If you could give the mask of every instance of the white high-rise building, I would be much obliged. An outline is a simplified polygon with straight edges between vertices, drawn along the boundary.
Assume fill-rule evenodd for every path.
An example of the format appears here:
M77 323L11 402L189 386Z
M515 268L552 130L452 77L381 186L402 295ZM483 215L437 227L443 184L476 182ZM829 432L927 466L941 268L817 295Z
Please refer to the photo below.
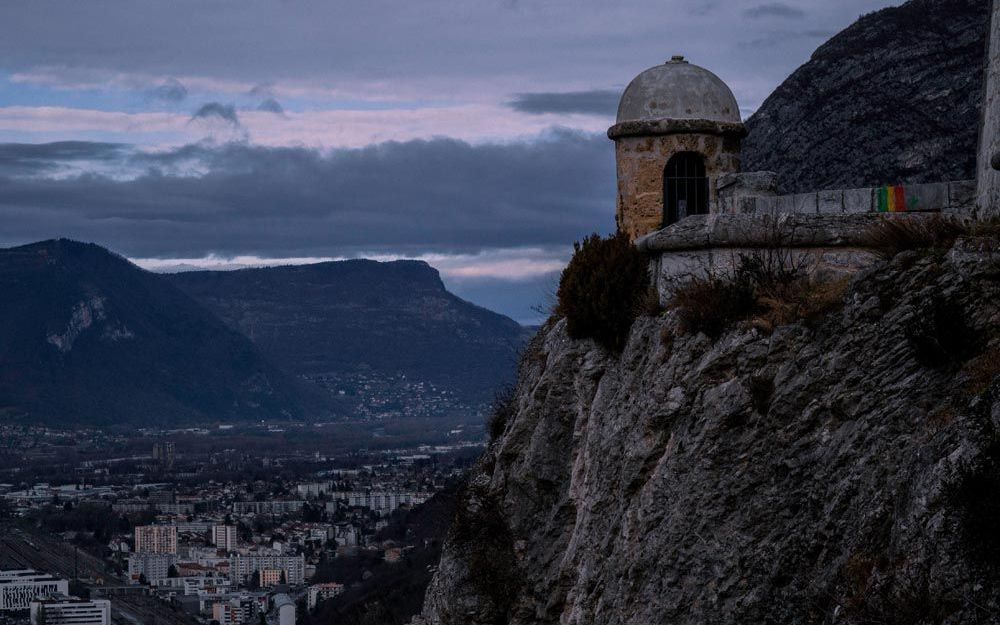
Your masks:
M237 546L237 534L236 527L231 525L214 525L211 532L212 544L221 549L228 551L234 551Z
M38 597L54 593L69 594L68 581L29 569L0 571L0 611L28 610L31 602Z
M148 526L137 526L134 530L135 553L162 553L177 554L177 527L172 525L150 525Z
M305 582L305 564L303 555L289 556L258 554L243 555L235 554L230 557L230 578L236 584L245 584L251 574L264 569L285 571L285 582L290 585L297 585Z
M295 604L287 594L277 594L274 599L274 606L279 616L278 625L295 625L296 621L296 608Z
M42 623L46 625L110 625L111 621L110 600L87 600L58 594L34 600L30 604L30 621L31 625Z
M128 565L129 580L134 583L139 583L142 577L149 583L154 584L159 580L169 577L169 570L172 565L176 564L177 558L174 554L145 553L129 555Z

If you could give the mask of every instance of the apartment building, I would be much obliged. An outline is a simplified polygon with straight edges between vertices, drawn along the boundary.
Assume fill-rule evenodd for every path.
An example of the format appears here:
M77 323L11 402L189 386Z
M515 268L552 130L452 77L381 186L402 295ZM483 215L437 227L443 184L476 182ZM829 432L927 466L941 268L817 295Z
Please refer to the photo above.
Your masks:
M89 600L66 596L65 594L55 594L34 600L30 604L30 625L111 625L111 612L110 601L101 599Z
M177 554L177 527L172 525L148 525L135 527L134 532L135 553L140 554L146 553L153 554Z

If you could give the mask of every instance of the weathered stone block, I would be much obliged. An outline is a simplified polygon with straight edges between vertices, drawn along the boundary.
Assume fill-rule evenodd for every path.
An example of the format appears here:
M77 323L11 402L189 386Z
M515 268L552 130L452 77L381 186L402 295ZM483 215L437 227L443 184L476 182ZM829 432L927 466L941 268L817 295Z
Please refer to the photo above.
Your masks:
M934 183L928 184L905 185L907 212L916 212L939 211L945 209L949 206L949 183Z
M756 212L756 197L748 196L743 196L735 198L737 203L733 211L744 214L751 214Z
M759 196L754 198L755 206L753 212L757 214L772 214L777 212L778 202L778 196Z
M874 200L874 188L862 188L860 189L849 189L843 191L843 205L845 213L863 213L875 211Z
M817 201L817 193L806 193L784 196L780 196L779 207L783 212L802 214L815 214L818 212Z
M739 173L739 180L744 189L750 194L758 196L765 195L776 196L778 191L778 174L774 172L766 171Z
M975 207L976 197L976 180L967 180L965 181L956 181L949 183L949 197L948 208L953 211L958 210L962 211L971 210Z
M718 193L722 196L728 193L730 194L738 188L739 178L739 174L735 173L723 173L718 176L716 180L716 188Z
M824 214L839 214L843 212L844 200L844 192L841 190L825 190L817 193L817 212Z
M793 213L795 208L793 196L787 195L783 195L775 198L777 212L784 213Z

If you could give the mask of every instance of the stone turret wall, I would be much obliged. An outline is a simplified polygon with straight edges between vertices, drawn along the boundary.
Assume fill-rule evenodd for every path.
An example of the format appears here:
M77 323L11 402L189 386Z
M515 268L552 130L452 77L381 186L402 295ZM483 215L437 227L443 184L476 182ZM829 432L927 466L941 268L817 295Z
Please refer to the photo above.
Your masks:
M627 233L632 240L663 227L663 211L664 171L669 158L680 152L695 152L705 157L706 173L709 180L710 202L714 202L716 181L720 175L740 170L740 142L738 136L727 136L707 134L668 134L652 136L625 136L616 138L616 150L618 174L618 195L616 219L619 231Z
M994 0L992 4L991 28L987 54L988 58L983 106L982 125L977 167L978 173L977 203L982 217L1000 217L1000 171L996 170L1000 167L1000 2Z

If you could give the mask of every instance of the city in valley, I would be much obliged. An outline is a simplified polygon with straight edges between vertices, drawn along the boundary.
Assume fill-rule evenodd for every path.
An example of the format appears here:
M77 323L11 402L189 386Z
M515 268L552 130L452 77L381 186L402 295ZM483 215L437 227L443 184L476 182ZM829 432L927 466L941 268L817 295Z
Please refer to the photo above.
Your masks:
M438 435L439 444L419 444L411 426L383 422L371 427L339 423L226 425L171 431L62 430L27 426L4 426L0 431L3 448L0 457L0 613L5 622L64 622L76 618L89 623L238 624L316 622L365 604L369 596L399 591L398 580L429 579L436 565L459 479L481 450L482 422L467 432L461 424Z
M564 1L0 0L0 625L999 625L1000 610L1000 0L584 0Z

